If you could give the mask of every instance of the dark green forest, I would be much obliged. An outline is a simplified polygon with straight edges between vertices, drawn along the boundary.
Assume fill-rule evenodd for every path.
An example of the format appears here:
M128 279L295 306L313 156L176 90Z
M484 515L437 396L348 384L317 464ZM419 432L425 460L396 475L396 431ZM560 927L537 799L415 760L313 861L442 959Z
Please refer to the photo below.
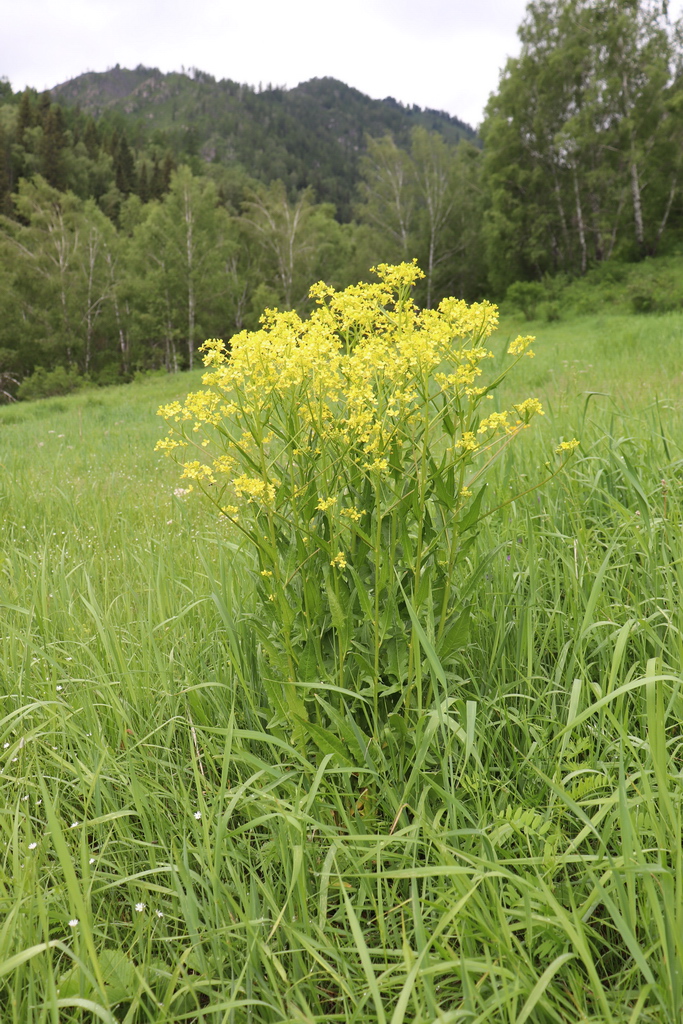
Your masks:
M264 306L306 310L309 285L322 278L338 288L366 277L372 264L417 258L425 273L416 301L431 307L445 295L516 300L521 307L600 269L676 252L683 243L683 47L680 25L671 22L663 0L534 0L520 28L521 55L508 61L478 131L442 112L404 106L392 99L374 100L334 79L315 79L292 89L248 86L195 71L167 74L146 67L85 74L46 93L13 92L10 82L0 82L0 388L6 400L73 388L85 379L102 384L128 379L138 371L192 367L198 345L209 335L226 338L255 325Z

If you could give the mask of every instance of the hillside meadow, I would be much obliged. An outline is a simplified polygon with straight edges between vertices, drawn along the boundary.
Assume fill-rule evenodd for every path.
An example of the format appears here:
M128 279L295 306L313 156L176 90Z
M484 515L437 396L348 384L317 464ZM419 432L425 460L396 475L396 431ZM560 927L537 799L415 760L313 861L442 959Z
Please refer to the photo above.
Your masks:
M340 750L295 742L271 723L263 648L252 625L257 601L253 555L237 532L181 481L177 467L153 449L164 428L155 410L199 386L200 373L152 377L129 385L0 408L0 772L0 1019L8 1024L111 1024L372 1022L376 1024L577 1024L679 1024L683 1010L683 680L680 596L683 562L683 314L581 317L549 324L505 320L490 342L498 363L518 332L537 334L536 359L520 363L495 399L501 406L532 394L546 409L494 465L463 578L462 599L472 612L455 661L441 666L424 622L423 662L439 698L407 722L395 712L371 738L350 716L340 722ZM555 445L576 435L582 445L561 472L543 484Z

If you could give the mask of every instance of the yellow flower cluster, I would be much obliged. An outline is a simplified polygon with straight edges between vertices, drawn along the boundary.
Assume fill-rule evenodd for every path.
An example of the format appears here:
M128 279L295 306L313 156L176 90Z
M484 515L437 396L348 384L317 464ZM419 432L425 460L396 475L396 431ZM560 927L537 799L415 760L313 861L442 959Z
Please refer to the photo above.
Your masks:
M534 415L546 415L539 400L535 398L529 398L518 404L514 405L514 408L525 424Z
M350 519L353 522L358 523L361 519L364 511L359 511L354 508L342 508L340 511L340 516Z
M210 467L196 460L182 464L183 471L180 478L195 479L199 481L205 480L210 483L215 483L215 479Z
M534 357L534 353L528 347L536 340L535 336L518 336L515 340L511 342L508 348L508 354L511 355L516 356L524 354L530 357Z
M241 475L232 481L235 492L238 497L247 496L248 500L253 501L257 501L266 504L272 504L275 498L276 490L274 484L266 483L261 477L249 477L245 475Z
M559 446L557 446L555 450L556 454L560 454L564 452L569 453L573 452L579 447L580 443L575 437L572 440L566 441L561 442Z
M477 451L476 433L512 432L507 413L492 413L476 427L474 413L486 389L476 386L484 361L493 355L483 344L499 323L497 307L487 302L471 304L451 297L441 301L436 309L419 310L412 298L413 285L423 276L415 261L392 266L381 264L374 269L379 281L349 287L339 293L321 281L310 290L316 307L306 321L293 311L265 310L259 330L235 335L228 349L218 338L204 342L204 390L189 394L183 404L174 401L158 409L171 429L156 448L170 455L178 446L193 443L200 449L216 440L220 452L207 463L184 462L184 476L214 483L218 473L237 497L273 507L278 484L272 471L284 457L310 462L323 455L331 444L365 474L388 474L390 445L410 443L412 432L424 429L425 411L436 399L459 410L457 428L450 449L463 455ZM514 408L525 423L541 406L533 399ZM514 356L526 353L533 338L519 337L508 348ZM316 510L328 511L337 499L320 498ZM202 430L206 436L200 443L192 442L192 434ZM355 521L352 509L340 513ZM275 418L281 427L269 433Z
M478 431L479 434L498 431L499 430L509 430L510 426L508 419L508 412L494 412L481 421Z

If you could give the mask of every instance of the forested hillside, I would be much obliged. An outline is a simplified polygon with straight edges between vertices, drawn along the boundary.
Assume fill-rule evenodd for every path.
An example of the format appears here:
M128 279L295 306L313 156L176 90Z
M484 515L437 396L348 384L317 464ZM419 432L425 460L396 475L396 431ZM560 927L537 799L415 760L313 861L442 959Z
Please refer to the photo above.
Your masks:
M312 185L320 202L333 202L340 221L350 220L355 188L359 179L359 159L366 149L366 138L390 134L401 148L409 145L411 128L419 126L438 133L452 146L462 138L474 141L475 132L462 122L442 112L402 106L392 99L377 101L332 78L314 79L289 90L271 87L256 89L227 79L219 81L203 72L163 74L156 69L139 67L133 71L119 68L103 73L87 73L52 90L53 98L96 117L121 113L136 148L151 140L169 150L176 160L188 160L196 171L206 162L238 166L260 181L282 180L295 191Z
M459 140L473 131L446 115L373 100L331 79L312 81L292 91L255 89L210 81L203 74L173 75L116 69L103 75L86 75L54 91L73 106L27 91L16 96L5 83L0 108L0 199L4 214L0 238L0 295L6 314L0 327L0 368L6 397L40 366L38 379L17 394L34 394L46 371L62 368L47 386L73 387L84 374L101 382L128 377L136 370L163 366L170 370L192 366L197 345L208 335L225 336L256 325L264 305L304 308L310 283L322 277L339 286L364 277L373 263L419 257L427 270L424 302L456 289L474 295L483 285L480 265L465 258L466 214L481 153L475 144Z
M416 301L432 307L445 295L500 298L523 281L551 311L566 283L607 262L635 261L676 250L683 242L683 102L681 33L658 0L607 0L598 7L587 0L535 0L520 28L521 54L507 63L480 130L483 147L470 128L447 114L370 98L334 79L316 79L292 89L251 87L198 72L166 74L144 67L85 74L42 95L0 83L0 388L5 396L39 394L51 372L68 388L86 376L100 382L127 378L138 369L191 367L204 336L226 337L255 326L265 305L306 310L308 288L320 277L339 288L358 280L376 263L417 258L426 275L416 293Z

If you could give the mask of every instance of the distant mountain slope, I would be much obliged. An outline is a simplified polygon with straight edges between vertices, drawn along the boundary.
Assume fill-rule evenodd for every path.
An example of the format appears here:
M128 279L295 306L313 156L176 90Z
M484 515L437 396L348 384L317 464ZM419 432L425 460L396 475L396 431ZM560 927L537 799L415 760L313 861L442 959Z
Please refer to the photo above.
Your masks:
M151 138L170 148L177 157L190 156L209 162L240 165L250 174L265 181L281 178L294 190L313 185L319 201L334 202L341 220L350 218L352 197L358 178L358 158L364 152L366 134L376 138L391 132L398 145L407 146L411 129L419 124L442 135L448 143L476 139L473 128L446 113L401 105L391 98L377 101L333 78L312 79L292 89L268 87L264 91L226 79L218 81L202 71L165 74L154 68L125 69L117 67L102 73L88 72L51 90L54 99L97 117L119 117L127 124L129 137L141 143Z

